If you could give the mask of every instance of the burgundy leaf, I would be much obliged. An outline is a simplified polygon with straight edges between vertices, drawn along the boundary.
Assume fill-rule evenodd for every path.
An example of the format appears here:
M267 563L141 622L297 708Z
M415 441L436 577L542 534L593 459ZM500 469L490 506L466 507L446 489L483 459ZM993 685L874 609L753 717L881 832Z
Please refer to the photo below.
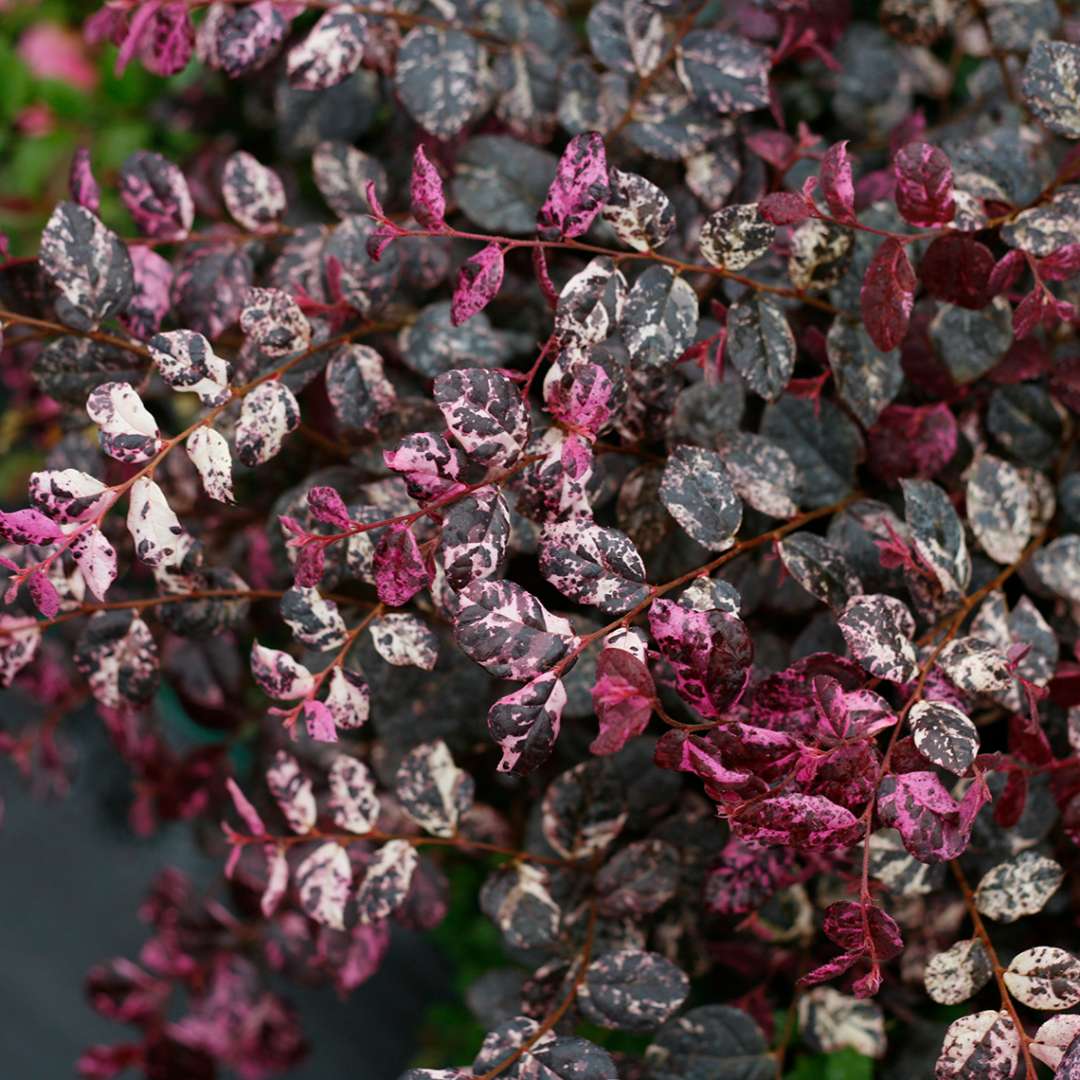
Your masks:
M889 238L880 245L866 271L860 294L860 305L865 327L875 345L881 350L886 352L900 345L907 333L908 323L914 301L914 292L917 282L903 246L899 241Z
M854 203L854 187L852 169L847 153L847 140L830 146L822 159L820 170L820 184L831 214L839 221L847 222L855 220Z
M894 168L896 175L896 200L898 209L905 220L916 226L925 227L946 224L953 219L956 209L953 193L953 178L951 162L946 154L938 148L925 143L913 142L904 147L894 158Z

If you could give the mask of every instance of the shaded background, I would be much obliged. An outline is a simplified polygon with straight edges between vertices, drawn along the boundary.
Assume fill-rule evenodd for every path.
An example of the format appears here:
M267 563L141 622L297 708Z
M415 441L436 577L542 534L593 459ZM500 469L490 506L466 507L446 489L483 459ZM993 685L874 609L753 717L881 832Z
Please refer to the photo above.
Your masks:
M168 865L182 870L198 885L209 885L220 875L220 865L199 853L185 824L163 826L155 836L140 841L125 821L131 793L127 770L110 747L93 712L83 709L63 720L59 739L77 755L71 792L64 798L37 796L7 761L0 765L0 781L6 812L0 835L0 864L3 868L0 911L0 1053L3 1076L16 1080L48 1080L73 1076L76 1058L89 1044L123 1042L135 1030L102 1018L88 1006L82 982L90 966L117 955L136 959L148 933L135 914L153 877ZM300 1011L303 1030L313 1047L304 1065L281 1075L289 1080L319 1080L347 1076L360 1080L395 1080L415 1056L425 1015L445 994L452 972L430 937L395 929L394 943L378 973L343 1002L331 987L307 988L290 983L284 990ZM24 707L13 694L0 695L5 729L18 728Z

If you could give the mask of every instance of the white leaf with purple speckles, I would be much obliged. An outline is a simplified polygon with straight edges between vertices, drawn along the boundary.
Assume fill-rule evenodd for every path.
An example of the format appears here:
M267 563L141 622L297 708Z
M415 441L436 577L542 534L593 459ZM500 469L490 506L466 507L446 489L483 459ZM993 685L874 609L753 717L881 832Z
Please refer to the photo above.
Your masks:
M391 613L374 620L368 627L376 653L393 666L415 666L429 671L434 669L437 658L438 640L432 630L416 616L405 613Z
M419 860L414 847L405 840L392 840L380 847L368 865L363 879L357 891L357 912L360 923L369 924L388 917L404 902L408 894Z
M310 779L306 777L295 757L284 750L278 750L266 773L267 786L291 829L299 835L305 835L313 829L317 818L317 806Z
M474 782L471 776L456 766L448 747L441 739L415 746L402 760L395 777L395 793L407 815L426 831L436 836L450 837L455 836L459 820L473 806Z
M915 621L906 605L896 598L883 594L871 594L851 597L837 621L851 654L874 676L896 682L908 682L918 674L917 655L912 639L915 628Z
M158 485L146 477L139 477L130 490L127 524L135 545L135 553L139 559L154 568L174 565L181 557L181 542L185 532Z
M977 1076L979 1080L1008 1080L1014 1075L1020 1051L1020 1039L1010 1015L1005 1011L988 1010L961 1017L949 1025L935 1068L935 1080L970 1080Z
M245 151L236 151L226 160L222 175L222 195L229 213L242 227L256 233L272 231L286 210L286 198L283 184L277 174Z
M1010 923L1024 916L1038 914L1064 881L1064 870L1055 860L1028 850L1003 863L998 864L984 874L975 891L975 906L981 913L999 922Z
M92 391L88 399L86 409L91 420L99 426L102 449L109 456L124 463L139 463L151 459L161 448L160 434L156 421L143 404L135 390L128 383L108 382L100 385Z
M314 687L314 678L307 669L286 652L262 646L257 641L252 645L251 664L253 676L260 687L267 695L278 700L290 700L306 697Z
M188 330L178 330L155 335L148 344L154 363L165 382L175 390L196 393L204 405L213 406L220 405L230 397L228 386L230 371L228 362L214 353L211 344L202 334Z
M339 827L358 835L370 832L375 826L379 812L379 802L373 777L365 764L350 756L339 754L334 758L328 773L328 780L331 794L330 805L334 822Z
M117 576L117 559L115 549L98 527L91 525L72 541L70 550L88 589L99 600L103 601L109 588Z
M186 440L185 447L190 459L198 472L207 495L218 501L230 504L235 502L232 487L232 458L227 439L212 427L204 426L195 430Z
M315 921L336 930L344 930L344 911L352 880L351 864L346 849L332 841L320 845L305 858L296 869L295 878L303 910Z
M253 467L272 459L280 450L286 435L295 429L301 420L299 406L291 390L280 381L268 381L258 386L244 398L234 437L237 452L243 464Z

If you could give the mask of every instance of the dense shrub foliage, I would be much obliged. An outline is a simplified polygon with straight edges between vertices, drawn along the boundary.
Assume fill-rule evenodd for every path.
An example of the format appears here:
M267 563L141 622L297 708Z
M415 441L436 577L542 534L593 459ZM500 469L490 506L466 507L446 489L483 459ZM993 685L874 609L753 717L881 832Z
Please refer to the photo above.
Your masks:
M1080 841L1080 356L1074 336L1080 292L1080 21L1052 0L886 0L878 6L804 0L686 3L669 0L406 0L358 5L111 0L84 23L87 43L159 77L162 97L208 137L181 161L141 148L102 173L92 143L73 156L68 197L53 208L35 249L0 267L5 381L34 466L22 505L0 514L6 594L0 621L0 674L47 714L2 743L24 769L61 770L62 717L89 697L132 775L131 826L190 820L229 881L227 898L200 898L176 872L157 880L144 910L152 935L140 959L105 962L87 980L92 1006L135 1033L81 1058L83 1077L258 1078L289 1070L306 1049L294 1012L266 978L326 979L346 995L380 967L394 923L432 931L446 918L455 866L480 867L468 904L503 942L466 997L485 1035L459 1059L425 1062L408 1080L763 1080L780 1077L1080 1078L1080 964L1072 871ZM243 121L224 129L213 115L225 101Z

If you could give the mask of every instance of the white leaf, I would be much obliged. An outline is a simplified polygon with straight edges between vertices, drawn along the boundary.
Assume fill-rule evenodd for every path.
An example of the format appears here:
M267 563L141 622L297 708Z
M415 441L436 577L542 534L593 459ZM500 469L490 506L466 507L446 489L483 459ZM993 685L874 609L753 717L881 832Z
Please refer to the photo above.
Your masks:
M315 921L337 930L344 930L344 911L352 879L352 869L347 851L337 843L331 841L321 845L305 858L297 868L295 876L303 909Z
M135 552L139 559L148 565L154 567L174 565L180 559L181 539L185 533L159 486L147 477L141 477L134 482L130 492L127 525L135 544Z
M235 501L232 488L232 461L227 439L216 430L207 425L195 430L187 439L185 447L190 459L198 471L207 495L218 501L231 504Z
M98 527L91 525L74 539L70 549L88 589L99 600L104 601L108 589L117 577L117 559L115 549Z

